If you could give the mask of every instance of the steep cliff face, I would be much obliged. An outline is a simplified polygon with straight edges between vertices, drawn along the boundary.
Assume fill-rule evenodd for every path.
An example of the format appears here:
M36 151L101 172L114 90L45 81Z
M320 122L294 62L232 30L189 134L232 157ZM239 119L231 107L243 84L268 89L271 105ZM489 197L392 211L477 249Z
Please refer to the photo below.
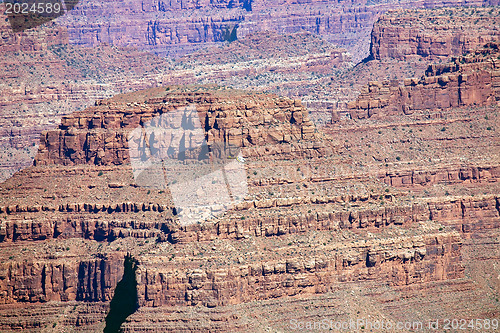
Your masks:
M467 17L473 10L452 9L413 11L406 22L404 12L389 13L375 24L372 40L373 59L357 67L366 68L381 66L398 70L397 64L406 61L424 62L428 59L435 59L437 63L422 70L422 77L399 80L391 74L389 79L369 82L362 90L358 98L336 113L331 124L324 128L325 132L344 144L339 151L358 170L356 174L376 177L391 187L385 191L392 193L394 187L411 197L413 223L427 219L441 225L438 230L457 230L462 238L461 252L465 278L479 285L486 298L498 294L498 277L490 274L487 267L498 264L498 235L500 220L497 192L498 188L498 123L500 100L498 93L498 43L485 43L491 40L498 40L496 26L497 14L497 7L478 10L476 17ZM391 312L388 308L402 307L397 311L411 317L408 304L415 308L426 308L419 305L426 298L410 286L412 296L400 304L391 297L383 311L384 316ZM440 298L439 304L452 303L461 288L449 281L447 285L454 291L449 297ZM364 218L366 225L378 225L383 218L376 216L376 210ZM480 313L497 313L498 304L497 300ZM462 12L464 18L453 23L454 11ZM472 290L464 283L461 290L468 294ZM407 219L400 221L402 228L409 225ZM456 306L452 312L463 313L460 306ZM435 295L443 296L447 292L431 291ZM414 205L421 199L425 205ZM449 55L451 60L441 63ZM453 307L445 304L441 309ZM477 30L470 27L477 23ZM399 202L398 208L405 207Z
M158 261L162 258L148 257L144 261L138 273L140 305L145 307L202 305L212 307L287 296L294 296L315 293L324 293L339 283L374 280L398 286L461 277L463 270L460 261L460 237L457 233L419 237L412 237L397 239L375 240L369 244L352 242L353 244L331 244L319 247L328 254L324 256L305 252L298 256L290 255L288 251L279 251L282 257L278 260L267 260L256 254L248 254L243 260L244 265L234 265L209 269L201 268L184 270L175 269L175 265L169 264L158 267Z
M2 282L1 286L2 292L1 304L22 303L37 303L55 301L66 302L70 301L105 302L110 300L113 294L113 290L123 274L123 255L117 254L111 254L102 258L86 259L83 255L79 255L74 247L72 251L68 248L69 256L65 251L56 258L49 256L43 258L39 257L35 260L18 260L25 254L13 255L11 259L1 264Z
M454 58L449 63L430 65L422 78L405 79L401 87L398 82L371 82L360 95L357 100L349 103L348 107L353 118L380 117L398 114L411 114L418 111L433 110L444 110L452 108L474 105L482 106L495 105L500 101L500 77L499 44L491 43L467 55Z
M377 60L397 59L402 60L414 60L421 57L429 60L444 59L450 56L460 56L465 53L471 52L489 42L498 42L500 38L500 33L497 28L500 24L500 10L496 7L471 7L467 8L443 8L391 11L381 16L374 25L371 36L370 57Z
M498 123L498 46L494 45L430 68L422 79L408 79L400 87L387 82L369 84L360 99L351 105L351 119L342 117L322 131L316 131L302 102L269 94L243 92L213 87L181 87L157 88L99 101L92 107L63 117L58 128L43 133L36 163L0 185L0 257L5 259L0 266L0 330L38 332L42 330L103 331L112 298L122 293L116 285L132 273L138 285L126 290L137 297L138 309L121 326L124 331L207 332L291 331L290 320L369 318L403 320L447 318L496 318L499 314L496 287L499 263L498 231L500 227ZM228 2L128 3L133 19L90 24L91 32L82 28L82 22L68 16L72 39L91 46L103 40L121 45L143 45L158 52L170 44L174 53L261 29L310 30L352 45L379 11L394 4L369 5L356 3L342 12L335 3L310 2L304 14L304 4L289 2L253 2ZM170 190L142 188L133 177L127 139L130 132L156 117L190 105L195 105L208 145L225 142L238 147L244 157L248 195L223 214L193 225L181 225ZM226 78L241 72L223 67L236 61L260 63L265 71L285 74L321 72L344 63L344 51L333 49L302 32L289 40L306 42L306 46L280 47L280 35L264 33L178 61L182 71L167 80L188 80L204 68L199 64L210 59L214 78ZM73 69L99 79L101 66L72 54L72 47L48 46L58 59L51 64L62 73L66 68L62 59L74 59ZM120 59L136 78L144 76L134 58L146 55L132 52ZM141 88L145 82L155 82L162 68L146 67L146 81L127 81L125 86ZM83 4L95 17L119 4ZM36 98L62 98L66 96L51 88ZM124 258L135 258L133 271L124 275ZM263 37L270 42L251 54L245 53ZM273 59L292 50L297 57L273 63ZM115 54L97 63L105 67L112 65ZM436 2L416 2L403 5L434 6ZM14 76L16 64L10 64L6 76ZM147 12L159 12L161 17L149 20ZM173 139L166 148L179 148ZM217 198L209 183L206 192ZM476 41L472 37L456 47ZM428 52L438 55L435 45ZM154 147L155 138L145 138ZM307 58L310 50L318 57Z
M104 249L96 243L67 241L60 240L56 242L46 242L42 245L31 242L20 243L16 246L1 244L0 251L3 259L0 270L2 292L0 298L0 326L2 331L25 330L34 332L69 329L79 332L94 332L103 330L104 319L109 308L109 302L113 296L116 285L122 278L124 270L124 261L125 253L116 250Z
M2 39L2 43L0 45L0 49L3 55L6 55L10 52L32 52L45 50L52 45L55 45L69 42L67 31L64 27L58 26L54 23L47 23L45 29L30 30L20 33L13 33L11 27L8 22L7 16L4 14L6 9L4 3L1 4L2 12L2 20L0 20L0 35Z
M26 330L58 322L54 316L39 317L56 302L87 307L70 313L66 326L78 324L85 330L95 329L96 322L88 318L91 312L103 320L122 274L125 251L137 259L136 282L139 308L122 327L129 330L156 327L166 332L186 329L185 313L198 312L205 330L247 331L255 326L233 316L242 308L272 299L289 307L288 297L306 300L334 293L356 284L376 283L410 298L412 286L431 288L457 288L474 303L493 310L487 291L470 281L475 250L486 264L495 262L495 256L487 251L487 244L496 244L494 237L500 227L498 188L499 166L479 144L492 130L480 130L490 121L495 121L498 106L486 98L485 107L471 106L469 111L450 107L452 119L437 117L423 121L423 113L388 112L375 123L368 116L340 123L343 128L325 128L330 137L315 129L300 101L259 93L249 93L213 87L168 87L147 90L99 101L92 107L63 118L58 129L43 133L36 164L0 185L0 254L7 259L1 286L3 303L25 308L16 321L2 320L5 331L21 327ZM194 104L209 145L225 141L239 147L245 159L249 192L245 200L209 222L185 226L177 221L174 202L168 191L140 188L133 177L128 152L128 133L155 117ZM450 63L429 68L427 77L438 77L430 90L445 89L459 78L476 82L497 67L495 44ZM457 163L453 154L443 154L443 141L470 153L469 163ZM147 314L175 310L170 319L152 323ZM408 89L424 89L426 78L416 84L410 79ZM440 157L440 164L433 164L420 150ZM441 313L454 314L453 302L445 303ZM407 160L393 157L402 152L417 152ZM0 309L0 318L11 316L8 308ZM366 296L379 307L385 300ZM466 134L461 124L466 121L472 125ZM488 89L496 99L495 80ZM422 309L435 311L432 300ZM442 76L458 77L444 82ZM27 260L26 253L34 253L32 260ZM428 109L439 114L434 104ZM380 146L375 153L370 145ZM410 99L419 90L411 90Z
M155 89L144 93L143 101L138 94L134 103L120 101L120 96L108 101L98 101L96 106L82 112L63 117L59 130L49 131L43 134L40 143L40 152L35 161L35 165L54 164L78 164L117 165L129 162L128 149L128 138L129 132L156 116L191 105L195 105L200 122L204 125L205 137L209 146L219 142L226 143L239 147L249 147L249 154L264 154L265 145L275 145L281 143L288 145L302 141L312 143L320 137L315 133L313 124L309 118L307 112L300 102L271 95L258 94L250 95L232 91L184 92L178 88L171 89L167 87ZM311 150L318 154L326 152L324 145L319 143ZM224 101L229 95L233 100L229 103ZM180 144L172 140L171 145ZM287 154L295 154L291 149Z
M243 92L213 87L168 87L117 96L63 118L58 129L44 133L36 165L21 172L1 185L0 225L1 255L10 259L3 264L2 302L20 307L33 306L18 315L18 321L3 320L6 331L21 327L35 332L37 325L50 325L58 320L50 315L41 320L38 314L48 310L56 302L87 307L70 314L64 327L79 322L83 330L95 329L97 322L87 319L91 312L103 320L115 291L115 286L123 277L125 252L138 261L135 273L138 310L121 327L135 331L138 326L174 331L185 329L185 314L192 311L200 314L199 324L207 330L246 331L254 327L234 316L241 308L269 300L287 304L289 297L308 299L337 292L354 284L376 283L399 293L415 285L458 288L476 303L481 301L475 295L484 290L467 283L470 261L463 261L463 243L500 229L499 203L495 190L499 175L496 163L459 167L395 168L392 172L368 171L341 157L350 149L338 143L339 133L329 137L315 131L301 102L266 94ZM130 131L160 114L167 114L194 104L208 143L230 142L241 149L247 169L248 195L224 214L200 224L181 225L177 219L171 194L167 191L139 187L133 177L128 153L127 138ZM170 320L151 323L145 313L177 310ZM471 193L451 196L431 193L437 185L451 190L470 187ZM481 67L484 63L471 60L467 65ZM450 303L445 306L444 313L454 313ZM344 135L359 135L353 130L343 130ZM10 316L7 309L0 309L0 316ZM449 69L445 66L432 72L438 74ZM466 254L475 245L467 243ZM356 159L364 155L356 151ZM35 253L28 261L27 253ZM377 299L374 304L385 304Z
M433 7L439 5L482 5L484 2L446 3L425 2L370 4L363 2L341 3L313 2L306 6L300 3L262 2L181 3L80 2L78 8L55 22L15 35L5 20L0 27L3 42L0 46L3 55L0 76L4 81L0 103L4 111L0 117L0 148L0 179L6 179L15 172L32 164L40 133L57 125L61 117L72 110L85 108L97 100L119 93L166 84L203 84L212 83L244 89L255 89L301 99L311 112L311 118L318 124L329 122L330 109L345 109L345 104L356 96L363 85L369 81L378 80L377 76L402 78L419 72L424 66L417 59L428 53L431 58L438 54L440 58L473 49L476 45L495 38L495 9L445 9L387 14L375 26L371 52L380 64L360 65L344 78L338 73L368 55L369 35L373 21L382 13L392 8ZM182 59L174 64L164 58L152 56L151 51L179 56L199 49L196 55ZM436 28L451 15L459 19L449 21L446 39L435 40L435 36L443 34ZM396 60L416 60L412 66L400 64L385 66L384 62ZM131 46L145 51L123 50L115 46ZM392 46L401 35L409 41L397 40L399 48ZM362 67L367 72L363 79L359 77ZM90 23L87 17L102 18ZM206 50L210 45L223 46ZM235 36L239 40L228 44ZM326 41L345 47L335 47ZM397 20L414 23L406 25ZM423 55L411 58L416 52Z
M395 9L382 14L373 25L371 36L370 51L367 58L352 68L339 73L333 73L331 83L322 86L323 95L330 101L330 109L334 110L334 121L340 120L335 111L345 112L348 104L361 94L366 97L366 87L370 82L377 86L369 87L370 92L381 89L381 95L388 94L399 87L397 81L401 81L406 78L419 78L424 74L429 62L448 62L453 57L459 57L466 53L470 53L490 42L498 43L500 37L497 29L499 12L497 7L445 7L435 6L427 4L421 9ZM434 99L447 103L448 97L430 95L432 98L421 98L429 104ZM378 108L377 102L373 101L371 108ZM440 103L428 107L442 107ZM385 103L385 96L379 103ZM429 90L424 93L435 93ZM458 98L450 96L453 100Z
M100 101L93 107L64 117L58 129L44 133L36 165L19 173L1 185L0 225L1 255L9 259L3 264L2 303L23 307L32 304L26 313L36 314L32 317L19 313L16 323L6 320L3 327L8 331L20 326L27 330L36 330L36 325L50 325L56 318L35 319L55 302L88 306L71 315L65 325L71 326L78 320L83 329L95 329L96 322L88 319L89 313L97 312L102 319L123 273L125 252L138 261L136 271L138 311L130 317L154 326L141 316L144 312L177 307L179 317L190 311L206 311L207 321L218 317L212 309L241 306L254 302L293 297L307 298L335 291L353 283L378 282L393 288L432 283L456 283L465 277L461 254L464 235L498 230L497 196L442 198L413 197L401 190L405 185L430 189L436 184L481 184L498 179L495 165L468 172L464 167L455 173L449 169L445 180L440 174L429 178L414 176L414 183L398 182L400 174L367 175L342 163L333 151L341 148L334 140L315 130L301 102L266 94L250 93L212 87L170 87L151 89ZM171 194L167 191L139 187L133 178L126 139L130 131L160 114L168 114L187 105L195 105L198 118L202 120L205 137L209 145L219 142L230 142L241 149L247 169L248 195L224 214L200 224L181 225L177 219ZM227 325L207 324L207 329L236 330L248 326L236 321ZM170 325L162 326L163 330L178 331L182 325L173 318ZM4 308L0 313L7 317L10 312ZM478 216L482 217L480 223L473 222ZM34 253L28 261L27 253Z
M479 6L493 3L497 0L464 2L414 1L408 3L390 2L369 3L365 1L355 1L335 3L324 1L309 1L307 5L297 2L267 1L175 2L166 2L146 1L139 4L132 1L126 1L118 3L112 1L96 2L80 2L75 10L66 15L61 23L68 27L72 42L79 45L94 46L102 42L122 46L134 46L163 54L176 56L185 54L204 46L231 40L232 36L240 38L252 33L267 30L283 33L290 33L304 30L319 34L333 43L347 48L354 56L355 60L360 60L365 57L368 50L368 38L373 23L380 14L388 10L398 8L415 8L441 6ZM92 22L87 21L87 17L100 18Z

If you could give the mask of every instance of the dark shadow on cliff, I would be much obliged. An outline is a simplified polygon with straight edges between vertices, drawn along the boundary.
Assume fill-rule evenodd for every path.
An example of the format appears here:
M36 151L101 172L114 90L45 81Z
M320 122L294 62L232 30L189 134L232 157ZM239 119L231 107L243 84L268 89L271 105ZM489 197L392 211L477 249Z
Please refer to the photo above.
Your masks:
M237 34L238 24L237 24L232 27L227 26L225 29L225 31L223 34L223 40L228 42L230 43L237 40Z
M113 298L110 303L110 310L105 320L107 322L103 332L106 333L116 333L120 332L120 327L127 317L136 311L138 307L137 282L135 273L137 268L137 262L131 255L126 255L124 263L124 273L121 281L117 284Z

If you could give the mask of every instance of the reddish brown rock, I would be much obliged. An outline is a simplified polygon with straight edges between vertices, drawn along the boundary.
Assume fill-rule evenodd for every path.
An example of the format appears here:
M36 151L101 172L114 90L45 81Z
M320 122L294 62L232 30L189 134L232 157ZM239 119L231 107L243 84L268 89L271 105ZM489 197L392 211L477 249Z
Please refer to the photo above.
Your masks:
M448 234L413 238L393 240L375 241L365 246L355 243L351 245L333 245L338 251L325 257L285 257L278 261L266 261L253 264L210 269L190 269L186 271L179 270L170 265L155 267L155 258L151 257L143 264L138 272L140 305L145 307L202 305L212 307L286 296L291 296L325 292L339 283L346 282L383 279L383 281L392 285L404 285L435 280L461 278L463 269L460 263L460 238L458 234ZM252 260L250 254L243 259L248 262ZM429 270L431 261L434 265Z
M123 255L109 255L107 258L84 260L82 255L74 255L64 258L48 258L21 262L9 261L2 263L0 270L2 274L1 285L2 295L1 304L22 303L36 303L54 301L78 301L105 302L111 300L114 288L123 274Z
M131 46L148 49L158 54L178 56L186 54L205 46L217 44L235 37L240 38L252 33L267 30L283 33L291 33L304 30L318 34L335 44L347 48L357 61L365 57L368 49L368 40L373 23L379 15L391 9L445 6L479 6L496 4L498 0L473 0L466 3L455 1L413 1L402 4L395 3L371 4L361 1L353 1L338 3L323 1L310 1L307 6L291 1L257 1L189 2L146 2L140 5L133 2L118 3L110 1L89 4L81 3L79 8L73 11L65 23L72 38L78 45L95 46L102 42L118 46ZM88 17L97 18L89 22Z
M383 60L391 59L406 60L413 60L420 57L431 60L446 59L450 56L460 56L465 53L471 52L489 42L498 42L500 38L500 32L496 29L500 24L500 12L498 7L474 7L464 8L456 7L454 8L440 8L392 11L382 15L374 25L371 37L370 55L372 59Z
M128 150L128 133L156 115L190 105L194 103L200 119L206 126L207 141L209 145L219 142L227 142L235 146L247 148L247 156L282 155L292 156L300 151L293 149L288 151L283 148L294 143L319 141L320 135L315 133L314 126L300 102L265 94L249 95L230 90L218 92L214 91L191 93L185 93L179 88L155 88L145 94L144 100L132 103L121 100L121 95L110 100L97 102L95 107L91 107L84 112L63 117L59 129L47 132L42 135L39 152L35 160L35 165L58 164L68 165L77 164L119 165L129 161ZM319 155L328 153L328 148L321 143L310 147L314 154ZM228 96L235 98L229 104L223 100ZM301 144L303 148L308 149L305 144Z
M406 78L401 86L397 81L372 82L366 87L357 100L348 104L352 118L380 117L399 114L410 114L427 110L445 110L465 106L476 105L480 106L489 105L496 105L500 99L500 78L498 70L500 63L498 57L500 53L499 44L489 43L483 48L461 57L453 58L451 62L443 64L437 64L429 66L424 76L420 78Z
M433 314L438 305L444 315L453 314L457 302L451 302L444 290L452 294L457 290L469 300L467 304L480 305L489 311L495 307L480 281L481 276L470 277L470 271L476 261L472 255L485 256L485 263L493 263L496 251L489 254L488 244L498 244L494 237L500 227L498 207L498 164L474 161L460 165L444 153L438 165L426 159L410 164L400 159L383 169L384 160L400 149L396 144L422 146L421 141L432 142L437 134L424 135L436 124L421 122L403 114L400 123L371 123L372 119L350 120L357 128L346 127L330 136L314 129L301 102L272 95L203 87L168 87L117 96L64 118L58 129L45 133L36 165L20 172L0 186L0 255L7 259L4 269L6 278L0 280L2 300L20 309L12 321L12 310L0 307L1 327L7 331L19 328L28 330L55 322L54 316L39 317L57 303L88 306L77 314L69 313L67 322L58 327L73 327L77 321L83 330L96 330L95 321L88 319L91 313L103 319L116 284L122 277L124 252L137 260L136 280L139 308L121 327L129 331L156 329L175 332L185 330L251 331L260 326L245 320L247 314L263 309L262 302L275 302L275 307L295 308L288 302L301 302L326 297L330 306L317 308L311 313L332 316L331 307L355 292L372 283L382 289L371 289L374 307L387 306L387 297L398 294L397 308L416 310L405 299L418 299L418 310ZM168 112L194 102L205 125L209 144L223 140L238 142L245 160L249 192L245 200L223 214L205 222L183 227L175 217L172 198L168 191L142 188L135 182L127 158L126 136L129 131L161 112ZM364 155L361 146L376 145L381 160L365 164ZM458 119L438 135L453 141L463 119ZM380 128L391 133L384 136L390 143L362 137L357 131L378 133ZM438 304L429 297L423 303L421 289L437 291L448 301ZM409 139L409 126L421 126L426 130L414 142ZM373 313L361 299L350 316ZM481 157L481 150L466 141L459 149L472 151L472 156ZM483 114L496 106L481 110L471 109L470 113L485 122ZM275 320L285 331L289 317ZM445 189L456 193L470 191L469 195L444 194ZM476 134L472 132L462 140L472 140ZM484 239L484 244L473 243L477 239ZM397 312L398 319L406 314Z

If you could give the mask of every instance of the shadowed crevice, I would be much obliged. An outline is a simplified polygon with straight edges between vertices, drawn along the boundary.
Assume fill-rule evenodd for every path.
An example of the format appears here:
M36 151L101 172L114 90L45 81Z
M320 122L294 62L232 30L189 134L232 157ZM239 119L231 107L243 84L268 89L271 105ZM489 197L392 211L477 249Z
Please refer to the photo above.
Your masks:
M120 327L127 317L136 311L138 307L137 282L135 273L137 269L137 261L130 255L126 255L124 263L124 273L121 281L117 284L114 295L110 303L110 310L105 320L107 322L103 332L106 333L116 333L120 332Z

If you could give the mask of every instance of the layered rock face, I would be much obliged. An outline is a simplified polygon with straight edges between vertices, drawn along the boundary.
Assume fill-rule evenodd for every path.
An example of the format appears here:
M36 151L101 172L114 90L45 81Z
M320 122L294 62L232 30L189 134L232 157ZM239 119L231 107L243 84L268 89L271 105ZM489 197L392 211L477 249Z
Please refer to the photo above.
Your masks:
M208 147L220 141L237 147L249 147L248 155L264 156L275 153L288 154L291 158L295 152L291 145L295 144L302 145L313 143L317 137L313 124L309 119L305 108L297 101L259 94L255 96L221 91L220 93L188 92L166 93L164 88L158 88L147 93L149 98L140 102L120 102L120 96L108 101L98 101L96 106L88 109L84 112L63 117L59 130L47 131L42 137L35 165L54 164L76 164L119 165L129 162L128 149L128 133L158 115L193 104L204 127ZM319 142L310 147L317 157L326 152L324 145ZM281 143L291 148L280 151L271 151L267 145L274 145ZM194 149L195 142L188 142L185 149ZM180 141L171 140L172 149L180 144ZM225 101L224 95L235 97L229 103ZM153 139L146 137L147 142Z
M314 1L305 6L301 3L274 1L225 1L213 3L203 2L161 2L147 1L140 4L129 1L117 3L112 1L98 2L80 2L74 10L62 18L61 24L67 26L73 43L80 45L93 46L103 42L119 46L133 46L150 50L160 54L183 55L204 46L230 40L234 37L240 38L252 33L267 30L283 33L291 33L305 30L322 35L325 39L348 49L358 61L366 56L368 46L367 41L373 23L380 14L394 8L413 8L460 5L475 6L494 4L496 0L464 2L414 1L404 4L395 2L370 4L365 1L334 3L326 1ZM92 22L88 22L87 17L97 18Z
M98 102L96 106L63 118L59 129L42 134L39 152L35 160L36 171L42 179L50 175L43 170L55 168L63 170L74 165L75 184L82 182L90 192L112 189L120 197L106 203L97 201L94 196L83 196L77 201L63 199L66 195L54 187L48 196L44 191L36 201L27 201L22 205L15 200L2 207L1 212L13 217L12 223L2 224L2 239L8 241L48 239L60 237L83 237L102 241L109 238L132 236L142 238L157 237L167 232L166 238L172 237L173 207L170 198L161 192L155 202L141 202L137 200L146 191L137 187L130 171L129 133L154 117L171 112L189 105L194 105L200 122L204 127L205 138L209 150L221 143L243 148L245 157L267 160L291 159L307 157L314 158L331 155L333 150L330 144L320 141L323 136L314 127L300 101L262 94L248 94L231 90L220 89L167 87L154 89L130 95L119 95L112 99ZM199 142L191 140L185 136L168 140L165 150L176 149L185 141L186 149L196 149ZM92 175L111 172L113 180L109 185L106 179L88 180L80 171L89 168ZM102 216L109 213L116 213L125 219L118 224L102 221ZM73 213L82 213L87 217L76 221L66 218ZM132 216L150 216L138 225L133 222ZM41 185L31 171L27 171L35 181L32 185L36 187ZM154 133L148 133L145 142L152 142ZM66 171L59 173L61 181L66 182ZM51 220L44 217L46 213L55 218ZM51 204L46 202L45 198L52 198ZM36 213L29 218L23 214ZM115 172L115 166L121 171Z
M216 87L170 86L127 94L96 102L94 106L63 117L57 129L44 131L35 164L0 185L0 256L4 259L0 271L0 331L22 330L29 332L51 331L102 332L110 315L110 300L136 294L138 310L121 325L122 331L213 332L293 331L290 321L314 318L346 321L362 318L399 321L434 320L459 316L468 319L498 317L498 272L500 215L497 82L498 50L495 43L449 63L431 65L422 80L407 80L399 87L373 82L361 98L352 104L352 119L341 117L320 131L314 127L303 104L298 100ZM205 141L212 152L220 142L238 147L242 155L248 192L243 200L221 214L192 225L181 225L172 190L141 187L134 176L128 145L129 133L159 117L193 105L201 123ZM330 65L341 66L341 53L317 60L301 58L295 63L309 63L320 72ZM115 287L125 280L126 259L135 258L138 269L132 273L137 284L125 289ZM161 149L195 148L201 142L184 138L167 139ZM222 66L245 54L230 55L226 62L223 51L212 50L200 54L201 59L221 56ZM156 140L145 130L149 150L158 148ZM266 67L265 52L242 59L251 63L261 56ZM196 59L185 58L182 63L197 68ZM288 73L287 62L278 64L275 70ZM218 196L208 182L202 192ZM423 95L439 96L430 103ZM371 104L388 98L388 105ZM310 36L301 34L297 40L310 40ZM361 101L367 101L368 109L361 108ZM193 157L187 153L186 168ZM297 58L304 56L297 47ZM247 10L242 3L233 5Z
M341 4L315 2L305 8L302 4L256 2L198 4L158 3L145 4L104 2L99 4L79 3L80 8L49 24L15 35L5 20L1 24L3 65L0 103L4 111L0 120L3 129L0 135L0 179L4 180L33 161L41 131L56 127L61 117L71 111L92 105L95 101L118 93L167 84L203 84L212 83L244 89L253 89L301 99L311 112L311 117L316 124L323 124L329 121L331 111L344 109L347 102L355 98L364 84L383 76L391 79L419 75L424 68L423 62L416 61L411 66L403 63L385 65L387 61L409 59L416 51L415 46L405 46L409 53L401 58L392 46L392 35L413 36L414 32L395 31L395 25L402 26L398 20L409 21L416 27L420 48L424 49L427 38L432 45L433 54L439 49L440 58L473 48L477 43L495 38L495 9L454 9L407 12L408 20L390 13L374 26L372 57L380 57L377 44L391 51L379 60L360 65L351 71L347 69L367 55L371 25L379 14L403 4L367 5L363 3ZM439 24L450 16L461 18L451 22L448 31L459 44L435 42ZM180 55L214 44L225 47L200 51L175 63L146 53L152 51ZM431 7L450 4L411 2L403 7ZM87 17L105 16L107 25L99 21L89 24L94 28L89 30ZM102 43L143 48L146 52L107 46ZM467 23L463 33L458 30L462 19ZM419 36L421 27L425 27L425 36ZM484 3L468 2L464 5L480 5ZM327 40L348 49L334 47ZM240 39L227 45L224 40Z
M451 228L461 233L462 241L461 250L465 277L478 284L487 299L498 294L498 278L491 276L486 267L497 264L499 219L497 191L498 187L498 103L498 43L486 43L462 56L454 57L448 62L431 64L420 79L373 81L366 85L358 99L348 103L349 108L335 115L333 122L323 130L344 144L344 157L352 163L358 174L376 177L392 188L397 188L410 197L413 203L422 199L428 204L429 219L440 223L443 230ZM400 303L392 299L384 309L383 315L396 312L409 319L412 312L407 306L419 308L419 302L423 300L422 293L412 288L410 298ZM403 54L410 60L412 55L425 60L403 42L401 50L397 48L396 35L390 35L389 30L395 31L399 28L395 20L385 36L382 28L377 32L384 36L380 41L395 38L386 50L410 51ZM398 58L398 54L389 52L383 56L381 43L377 62L390 61L392 56ZM496 312L499 305L496 301L486 308L481 314ZM481 41L464 33L466 44ZM454 301L456 295L442 297L443 304ZM448 294L431 288L425 292L434 292L441 296ZM461 290L468 294L472 291L463 283ZM465 313L460 305L454 309L456 314ZM403 33L401 38L409 38L411 44L415 37ZM424 25L429 15L425 14L418 24ZM423 316L429 318L433 316L428 310L423 310ZM364 295L364 299L370 300L373 290ZM428 40L431 45L442 34ZM394 310L395 303L401 306L401 310ZM489 39L486 25L483 35ZM448 41L445 46L456 45ZM450 46L446 52L453 54ZM474 302L471 297L465 303ZM399 14L391 13L393 19ZM463 19L466 27L469 20Z
M4 72L0 74L4 79L2 104L4 112L0 121L2 128L0 143L2 158L0 165L0 179L5 179L16 171L31 164L37 149L39 134L44 130L56 127L60 119L71 111L93 104L95 100L132 89L139 89L164 83L181 84L198 84L217 83L236 88L248 88L285 95L295 96L301 90L311 90L306 85L351 64L345 50L336 48L310 33L303 32L284 36L269 32L251 35L246 39L229 44L222 49L210 49L191 57L187 57L174 63L143 52L121 49L104 45L91 49L67 45L63 37L48 45L42 44L42 38L56 28L50 26L23 33L19 46L38 45L42 50L6 51L4 59ZM6 31L6 36L14 35Z
M345 247L339 244L332 244L321 249L327 253L336 248L339 252L338 256L330 254L324 255L306 256L301 259L282 253L283 258L270 261L258 256L258 264L232 265L226 268L177 270L174 265L156 263L162 258L150 257L139 272L138 277L142 284L139 288L140 297L139 304L144 307L205 305L203 306L214 307L293 295L326 292L338 283L371 280L383 281L392 285L405 285L436 280L460 278L463 270L460 261L460 238L458 234L427 237L414 237L399 239L396 245L394 240L374 241L368 246L355 243ZM251 254L242 259L246 262L253 262Z
M453 7L439 8L427 5L425 9L399 9L382 14L372 27L370 53L364 61L349 69L332 74L332 79L330 83L322 82L321 95L315 94L314 98L329 102L330 108L334 114L334 121L339 120L339 114L345 117L348 103L354 101L361 93L366 97L368 92L366 86L371 82L375 84L379 82L378 86L369 88L371 92L382 88L382 94L388 94L388 90L394 89L401 84L396 83L407 78L420 78L425 72L428 66L428 62L449 62L454 57L461 56L465 53L472 52L490 42L498 42L498 7ZM442 100L444 96L437 96L437 100Z
M411 114L418 111L433 110L446 110L452 108L474 105L482 106L497 105L500 100L500 77L499 44L491 43L465 56L455 58L449 63L430 65L422 78L404 79L404 86L400 86L398 82L370 82L355 102L348 103L348 107L353 118L362 118L375 116L380 117L398 114Z
M68 256L64 254L56 258L47 258L42 261L36 261L28 260L22 263L8 262L2 264L2 304L21 303L31 303L56 301L90 301L95 302L111 300L115 286L123 274L123 255L111 255L106 258L95 258L84 260L83 256L78 256L74 253Z
M395 59L402 60L414 60L421 57L432 60L445 59L451 56L460 56L465 53L473 51L489 42L498 42L500 38L500 33L497 28L500 24L500 10L496 7L471 7L467 8L442 8L415 10L404 10L388 12L380 17L374 25L371 36L370 57L377 60Z
M117 96L63 118L58 129L43 133L35 165L18 173L0 186L0 253L4 257L1 301L10 307L0 307L0 325L5 332L20 328L33 332L45 327L89 332L102 330L112 297L117 297L115 288L124 274L126 253L137 260L136 285L126 293L137 293L138 310L121 326L124 331L152 330L171 331L217 331L238 332L259 331L261 327L290 330L287 320L322 314L335 320L373 313L370 307L384 309L396 319L403 319L410 303L386 298L397 293L404 297L430 297L411 290L440 290L444 298L458 288L472 309L483 309L489 318L499 313L490 292L468 275L478 238L486 246L500 226L498 189L499 163L486 164L480 146L470 149L472 165L459 167L447 165L444 154L440 170L423 158L410 165L399 160L389 168L382 165L400 149L392 144L406 144L392 128L407 126L388 122L381 127L325 128L329 135L315 129L300 101L271 95L197 86L158 88ZM200 224L180 225L170 191L140 187L133 177L127 141L130 132L162 114L166 115L189 105L195 105L210 150L220 141L240 147L245 163L248 196L229 210ZM363 134L379 130L388 131L376 161L364 154ZM336 304L356 290L354 286L367 287L358 304L342 313L324 311L326 303ZM263 302L278 312L281 305L293 310L287 318L265 320L263 325L248 319L261 310ZM457 314L455 301L440 302L440 316ZM428 299L418 310L430 319L437 305ZM485 256L485 263L494 263L495 253L482 248L476 254ZM460 122L450 122L444 136L460 132ZM468 121L479 124L486 111L476 108L469 111L477 117ZM435 124L423 124L426 136ZM473 310L468 316L485 316L483 312ZM478 140L474 133L460 140ZM181 140L169 140L174 149ZM63 322L56 313L67 314ZM365 142L378 143L374 136ZM371 166L363 158L375 161ZM488 116L496 116L495 108Z
M354 65L346 49L336 47L313 33L303 31L287 34L280 34L268 31L249 34L233 42L220 47L214 47L201 50L176 60L176 71L171 73L180 81L193 82L200 84L215 84L235 88L272 93L293 98L300 98L308 110L312 120L317 125L328 122L328 113L323 112L334 102L325 87L332 82L331 77L350 68Z
M82 109L94 103L96 99L108 98L118 93L156 86L162 81L172 62L138 50L123 50L110 46L102 45L92 49L81 48L69 45L67 31L54 23L49 24L20 33L13 33L2 15L0 30L2 38L0 45L0 75L2 79L0 85L1 94L0 103L2 110L0 117L0 179L5 180L15 172L32 164L37 148L40 132L55 127L59 124L61 117L75 110Z

